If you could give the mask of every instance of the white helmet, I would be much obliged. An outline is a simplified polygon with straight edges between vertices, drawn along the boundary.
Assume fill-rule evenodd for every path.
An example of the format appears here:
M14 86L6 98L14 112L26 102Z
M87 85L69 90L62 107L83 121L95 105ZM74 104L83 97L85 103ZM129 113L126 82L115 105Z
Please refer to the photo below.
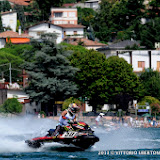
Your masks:
M105 114L104 113L100 113L99 116L103 117Z
M80 107L75 104L77 103L72 103L71 105L70 103L68 110L69 108L69 110L72 114L76 114L80 109Z

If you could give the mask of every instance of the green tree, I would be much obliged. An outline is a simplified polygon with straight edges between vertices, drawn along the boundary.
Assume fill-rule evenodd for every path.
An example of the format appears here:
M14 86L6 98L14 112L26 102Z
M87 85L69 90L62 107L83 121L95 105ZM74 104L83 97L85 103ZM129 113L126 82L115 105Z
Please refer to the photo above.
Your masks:
M155 17L157 18L152 19L147 23L143 25L139 25L140 31L137 35L138 39L140 39L141 43L141 45L146 46L147 49L153 49L155 48L154 44L155 46L155 42L160 42L160 36L159 38L160 31L160 27L159 22L160 24L160 19L159 17Z
M32 47L31 45L24 44L22 45L12 45L12 46L8 48L4 48L0 49L0 65L3 65L1 66L0 67L0 76L5 78L6 82L8 81L9 83L9 63L11 63L12 71L12 80L13 82L17 82L17 80L21 82L22 82L22 77L20 77L22 68L20 66L23 62L24 58L25 60L25 56L23 56L23 54L25 51L26 49L29 53Z
M89 8L85 8L77 7L78 17L78 23L83 25L86 26L87 29L88 25L89 27L92 20L93 22L93 19L96 13L93 9Z
M157 98L149 96L145 96L140 100L142 101L138 102L138 105L146 105L147 102L149 105L153 103L157 103L160 104L160 102Z
M128 105L129 101L134 100L132 99L137 99L142 96L143 96L142 87L139 80L138 76L133 72L133 69L131 65L126 62L123 58L120 58L116 56L112 56L107 59L106 74L105 74L108 80L107 84L108 88L107 93L108 99L108 103L111 104L117 104L117 107L122 109L126 111L128 109Z
M160 100L160 75L158 71L154 71L151 69L147 69L140 75L140 79L142 86L143 84L144 92L145 96L151 96L156 98Z
M44 105L46 113L51 112L54 110L54 115L57 115L57 108L55 104L54 106L56 100L62 100L72 96L76 94L77 88L74 82L73 81L73 77L77 69L71 66L69 61L67 58L70 54L70 52L64 51L64 49L60 46L58 46L54 43L55 39L55 35L51 34L45 34L41 36L42 42L39 42L35 43L34 41L34 53L33 58L31 62L25 62L23 66L23 67L31 77L30 80L29 86L25 90L27 94L29 94L31 100L36 101L42 104L42 110L44 110L43 107Z
M153 0L149 1L149 3L150 9L148 9L148 17L152 18L159 17L160 15L160 10L159 9L160 5L160 1L158 0Z
M150 104L151 108L152 113L156 114L155 115L155 119L156 117L156 115L160 113L160 104L156 103L152 103L151 106Z
M11 8L11 6L9 2L7 1L0 1L0 12L2 12L9 11Z
M17 98L13 98L11 99L7 99L4 103L4 104L0 106L0 111L2 112L14 114L23 112L22 111L23 105L22 104L18 102Z
M102 0L100 6L100 11L96 14L93 26L95 33L96 37L100 39L102 41L112 41L117 40L117 36L118 34L118 39L121 35L121 39L128 39L135 35L133 33L133 31L138 32L139 32L139 29L138 24L142 23L141 22L141 18L142 18L144 14L141 10L144 9L143 0L122 0L118 1L114 0Z
M106 60L106 57L102 54L96 51L92 50L88 50L81 46L75 46L67 44L64 45L68 47L65 49L72 50L73 52L73 54L69 58L73 66L79 68L79 71L76 73L75 78L74 80L77 85L79 89L77 93L77 97L82 97L83 100L86 96L88 99L89 104L94 108L92 108L95 113L97 109L102 107L105 102L107 98L106 93L107 84L107 80L105 74L105 68L104 68Z
M48 20L50 15L51 15L50 9L52 8L50 7L61 7L63 4L63 0L53 0L55 1L51 0L44 0L46 1L42 0L36 0L36 1L39 6L39 10L40 8L42 20Z
M14 10L16 10L17 14L17 18L20 22L22 30L25 30L25 21L26 23L24 11L24 6L20 5L14 5Z

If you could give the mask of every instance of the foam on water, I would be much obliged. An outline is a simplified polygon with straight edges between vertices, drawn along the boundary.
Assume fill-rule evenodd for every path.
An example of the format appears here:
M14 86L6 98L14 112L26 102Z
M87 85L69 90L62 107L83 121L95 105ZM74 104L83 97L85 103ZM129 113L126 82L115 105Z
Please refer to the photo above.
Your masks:
M25 144L25 140L33 138L33 137L44 136L50 128L55 128L57 122L49 119L38 119L34 117L22 117L20 118L0 118L0 143L1 143L0 147L0 151L1 153L6 152L27 152L34 151L34 152L36 151L30 148Z
M66 145L62 145L57 143L51 143L43 145L42 148L38 149L34 149L30 148L25 144L25 140L33 138L33 137L44 136L50 128L55 128L58 122L50 119L39 119L36 117L22 117L20 118L0 118L0 153L8 152L40 152L51 151L56 150L56 148L64 147ZM121 128L108 131L104 128L95 128L95 133L100 139L100 141L95 144L92 148L87 150L88 151L111 150L135 149L148 149L159 148L160 144L160 138L159 134L160 130L159 129L155 130L154 134L154 130L144 129L135 129L127 127L121 127Z

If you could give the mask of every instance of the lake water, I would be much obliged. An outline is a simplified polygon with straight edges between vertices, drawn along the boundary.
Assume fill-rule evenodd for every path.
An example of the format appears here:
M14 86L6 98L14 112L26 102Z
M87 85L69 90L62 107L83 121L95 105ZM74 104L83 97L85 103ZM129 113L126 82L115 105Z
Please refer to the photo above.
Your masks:
M41 136L45 135L47 130L51 128L55 128L57 122L49 119L39 119L32 117L27 117L23 118L0 118L0 143L1 141L0 150L0 160L4 159L7 160L16 160L20 159L25 160L23 159L30 160L68 160L97 160L118 159L122 160L123 159L160 159L160 128L136 128L136 129L124 127L114 130L108 131L103 128L95 128L95 133L101 140L91 148L85 151L80 151L74 148L56 143L45 144L41 148L37 149L33 149L28 147L24 142L26 139L30 139L34 137Z

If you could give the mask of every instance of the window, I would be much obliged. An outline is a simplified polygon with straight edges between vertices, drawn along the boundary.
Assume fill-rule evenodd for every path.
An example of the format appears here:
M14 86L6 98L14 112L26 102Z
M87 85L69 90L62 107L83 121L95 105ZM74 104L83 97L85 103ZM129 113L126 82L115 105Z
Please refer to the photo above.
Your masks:
M160 61L157 61L157 71L160 71Z
M63 12L63 17L67 17L67 12Z
M71 21L68 23L73 24L74 24L74 21Z
M75 12L69 12L69 17L75 17Z
M44 31L40 31L36 33L38 34L36 35L41 36L41 34L44 34Z
M77 35L77 31L74 31L74 35Z
M57 17L62 17L62 12L58 12L54 13L54 16Z
M140 68L144 69L145 67L145 61L138 61L138 68Z

